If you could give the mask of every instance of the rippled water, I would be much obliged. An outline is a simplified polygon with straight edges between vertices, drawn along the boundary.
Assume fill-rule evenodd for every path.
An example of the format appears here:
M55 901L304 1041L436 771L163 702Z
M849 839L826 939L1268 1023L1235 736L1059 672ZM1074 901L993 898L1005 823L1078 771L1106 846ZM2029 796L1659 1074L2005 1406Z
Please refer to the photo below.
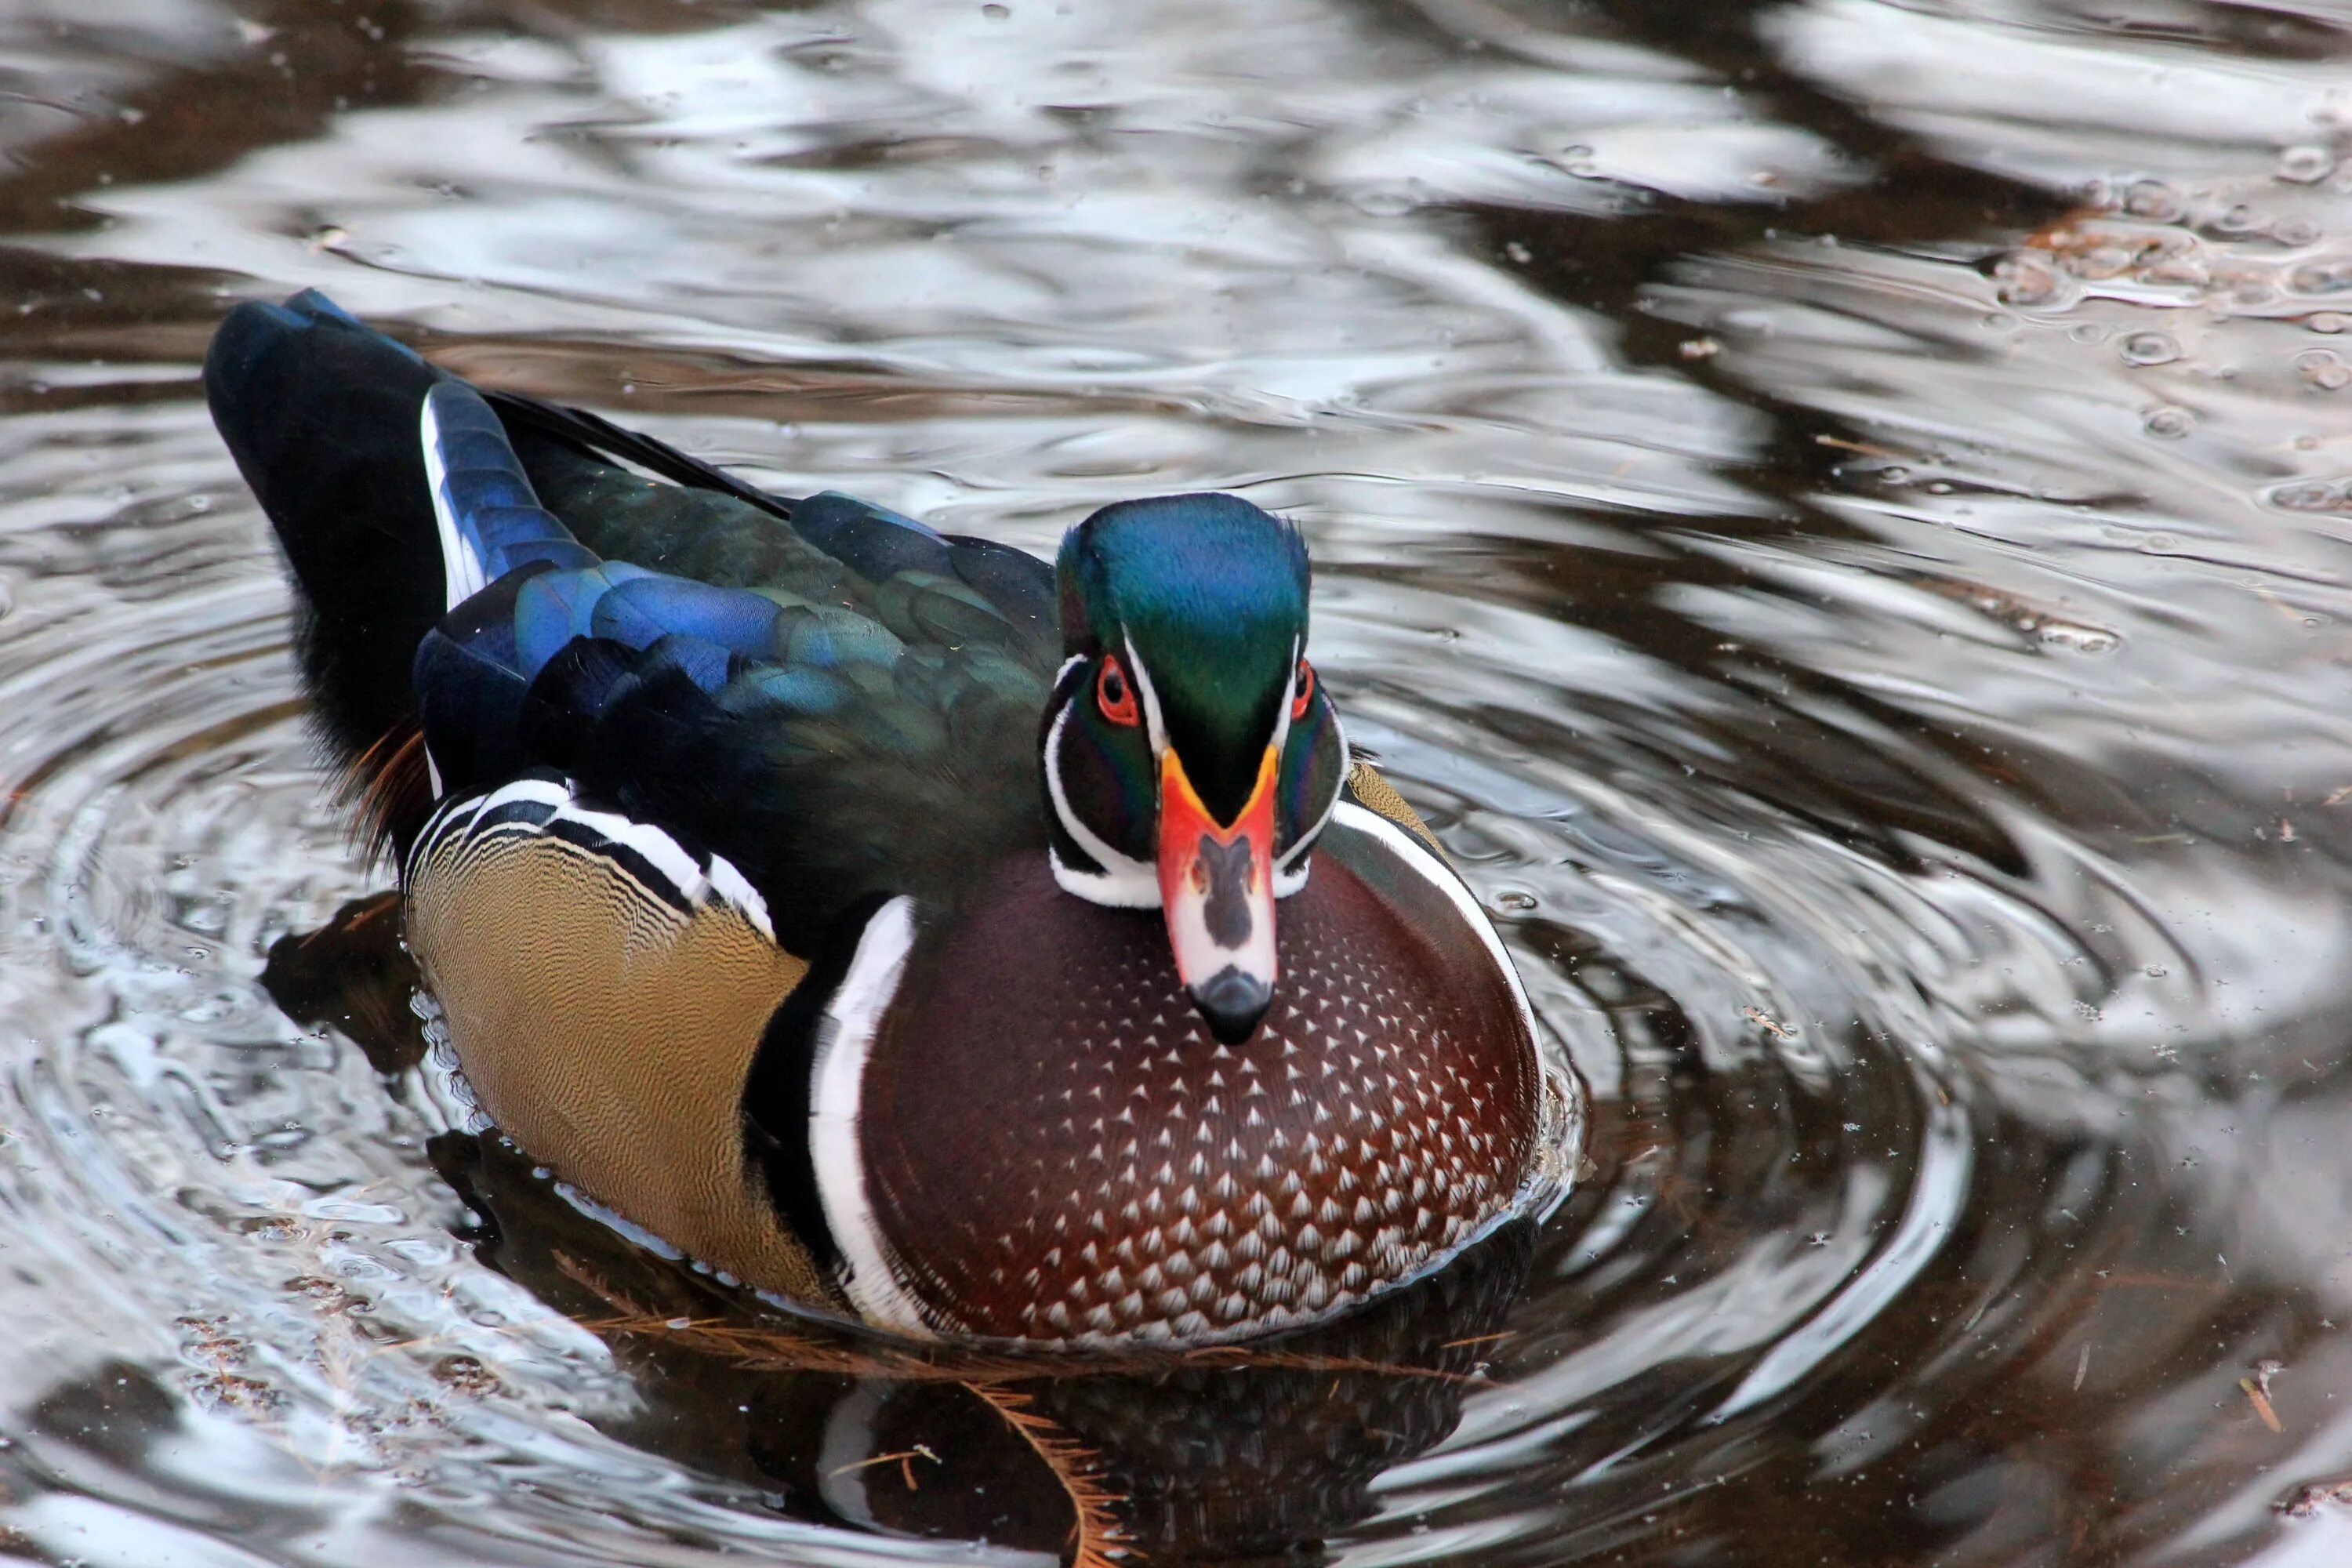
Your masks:
M1307 1551L1349 1563L2311 1563L2351 1560L2352 1367L2352 36L2337 8L2177 0L1810 0L1762 9L1673 0L725 5L621 0L18 0L0 16L0 1554L89 1565L1037 1562L1118 1534L1154 1561ZM570 1211L509 1152L459 1136L417 1068L403 967L374 892L312 770L267 529L206 422L194 366L226 303L315 284L481 380L590 404L789 492L831 486L1039 550L1098 502L1157 489L1234 488L1300 520L1318 556L1317 663L1504 924L1552 1037L1594 1092L1591 1173L1557 1212L1413 1300L1281 1356L1061 1380L707 1326L699 1282Z

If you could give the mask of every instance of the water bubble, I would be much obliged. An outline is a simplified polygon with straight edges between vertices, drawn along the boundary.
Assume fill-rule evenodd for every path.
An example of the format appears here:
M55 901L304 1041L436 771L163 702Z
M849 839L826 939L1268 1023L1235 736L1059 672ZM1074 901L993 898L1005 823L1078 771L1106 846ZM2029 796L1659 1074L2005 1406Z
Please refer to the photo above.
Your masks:
M991 3L983 5L981 8L982 15L988 19L1000 21L1008 18L1011 13L1009 7L1003 4Z
M2339 258L2328 261L2307 263L2294 269L2288 280L2290 289L2303 294L2326 294L2352 289L2352 259Z
M2306 318L2305 324L2310 331L2330 335L2342 332L2347 325L2347 318L2339 313L2329 311L2322 311Z
M1411 194L1401 188L1390 186L1361 188L1351 193L1349 199L1354 205L1368 216L1378 217L1398 217L1414 211L1420 204Z
M2061 284L2059 273L2047 258L2034 253L2021 252L2004 258L1994 268L2000 300L2006 304L2028 308L2048 304L2060 293Z
M2298 480L2273 488L2265 497L2270 505L2291 511L2312 512L2336 510L2341 500L2341 493L2336 486L2319 480Z
M1584 144L1570 144L1559 151L1554 160L1564 172L1581 177L1589 177L1594 174L1594 148Z
M2301 247L2310 245L2319 237L2320 230L2317 225L2306 219L2296 218L2283 221L2273 226L2272 232L2273 238L2284 246Z
M2076 325L2069 329L2068 335L2071 341L2084 344L2095 344L2106 341L2112 334L2112 329L2097 323L2084 322Z
M2108 244L2092 247L2077 254L2073 260L2073 269L2080 276L2095 280L2115 278L2131 270L2138 259L2137 250L2119 245Z
M2181 352L2177 341L2168 333L2154 331L2143 331L2131 334L2123 340L2119 350L2120 355L2127 364L2143 367L2165 364L2179 359Z
M2334 392L2352 382L2352 371L2335 352L2326 349L2309 349L2296 355L2294 363L2306 380L2324 390Z
M2226 234L2239 235L2251 233L2260 226L2259 220L2252 208L2242 203L2232 206L2215 219L2212 226L2217 231Z
M2188 409L2176 405L2162 405L2148 411L2144 417L2144 426L2148 434L2164 438L2179 438L2190 434L2196 422L2194 415Z
M2275 177L2282 181L2297 184L2311 184L2326 177L2336 168L2336 157L2325 147L2306 144L2289 147L2281 152L2275 169Z
M2153 179L2143 179L2133 183L2126 190L2124 202L2125 210L2132 216L2158 222L2172 222L2182 216L2183 205L2180 196L2166 183Z
M2042 644L2085 654L2104 654L2111 652L2119 645L2120 637L2108 629L2081 624L2054 620L2042 622L2035 632Z

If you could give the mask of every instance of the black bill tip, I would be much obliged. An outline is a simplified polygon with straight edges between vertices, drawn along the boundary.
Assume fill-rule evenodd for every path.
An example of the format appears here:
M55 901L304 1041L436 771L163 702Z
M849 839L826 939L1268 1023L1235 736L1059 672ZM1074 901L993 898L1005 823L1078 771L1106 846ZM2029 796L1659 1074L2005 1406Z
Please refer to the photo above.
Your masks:
M1215 1038L1226 1045L1237 1045L1249 1037L1272 1003L1271 983L1229 964L1202 983L1190 988L1190 994Z

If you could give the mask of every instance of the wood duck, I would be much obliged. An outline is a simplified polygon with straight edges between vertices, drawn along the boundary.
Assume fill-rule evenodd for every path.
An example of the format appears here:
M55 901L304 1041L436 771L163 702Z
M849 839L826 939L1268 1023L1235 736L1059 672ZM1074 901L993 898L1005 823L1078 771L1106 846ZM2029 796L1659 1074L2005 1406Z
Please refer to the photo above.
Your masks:
M1055 565L831 492L787 501L595 415L471 385L309 292L231 311L204 367L214 420L275 528L297 584L296 644L327 750L344 765L362 831L398 858L405 931L446 1046L486 1118L586 1199L742 1284L918 1337L979 1336L1056 1344L1231 1340L1322 1318L1429 1271L1512 1214L1539 1162L1545 1093L1526 995L1491 925L1410 806L1347 746L1338 712L1307 658L1308 558L1295 528L1236 497L1202 493L1117 502L1069 530Z

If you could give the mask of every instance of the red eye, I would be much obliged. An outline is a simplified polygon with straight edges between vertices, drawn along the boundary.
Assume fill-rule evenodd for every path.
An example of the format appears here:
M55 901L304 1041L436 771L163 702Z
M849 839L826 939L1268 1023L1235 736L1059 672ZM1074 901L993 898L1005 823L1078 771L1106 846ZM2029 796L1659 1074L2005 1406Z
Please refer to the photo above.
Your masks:
M1119 725L1132 727L1140 721L1134 693L1116 657L1108 655L1101 664L1097 677L1097 692L1098 708L1106 719Z
M1303 658L1298 664L1296 691L1291 710L1292 722L1303 721L1310 706L1315 692L1315 675L1311 667Z

